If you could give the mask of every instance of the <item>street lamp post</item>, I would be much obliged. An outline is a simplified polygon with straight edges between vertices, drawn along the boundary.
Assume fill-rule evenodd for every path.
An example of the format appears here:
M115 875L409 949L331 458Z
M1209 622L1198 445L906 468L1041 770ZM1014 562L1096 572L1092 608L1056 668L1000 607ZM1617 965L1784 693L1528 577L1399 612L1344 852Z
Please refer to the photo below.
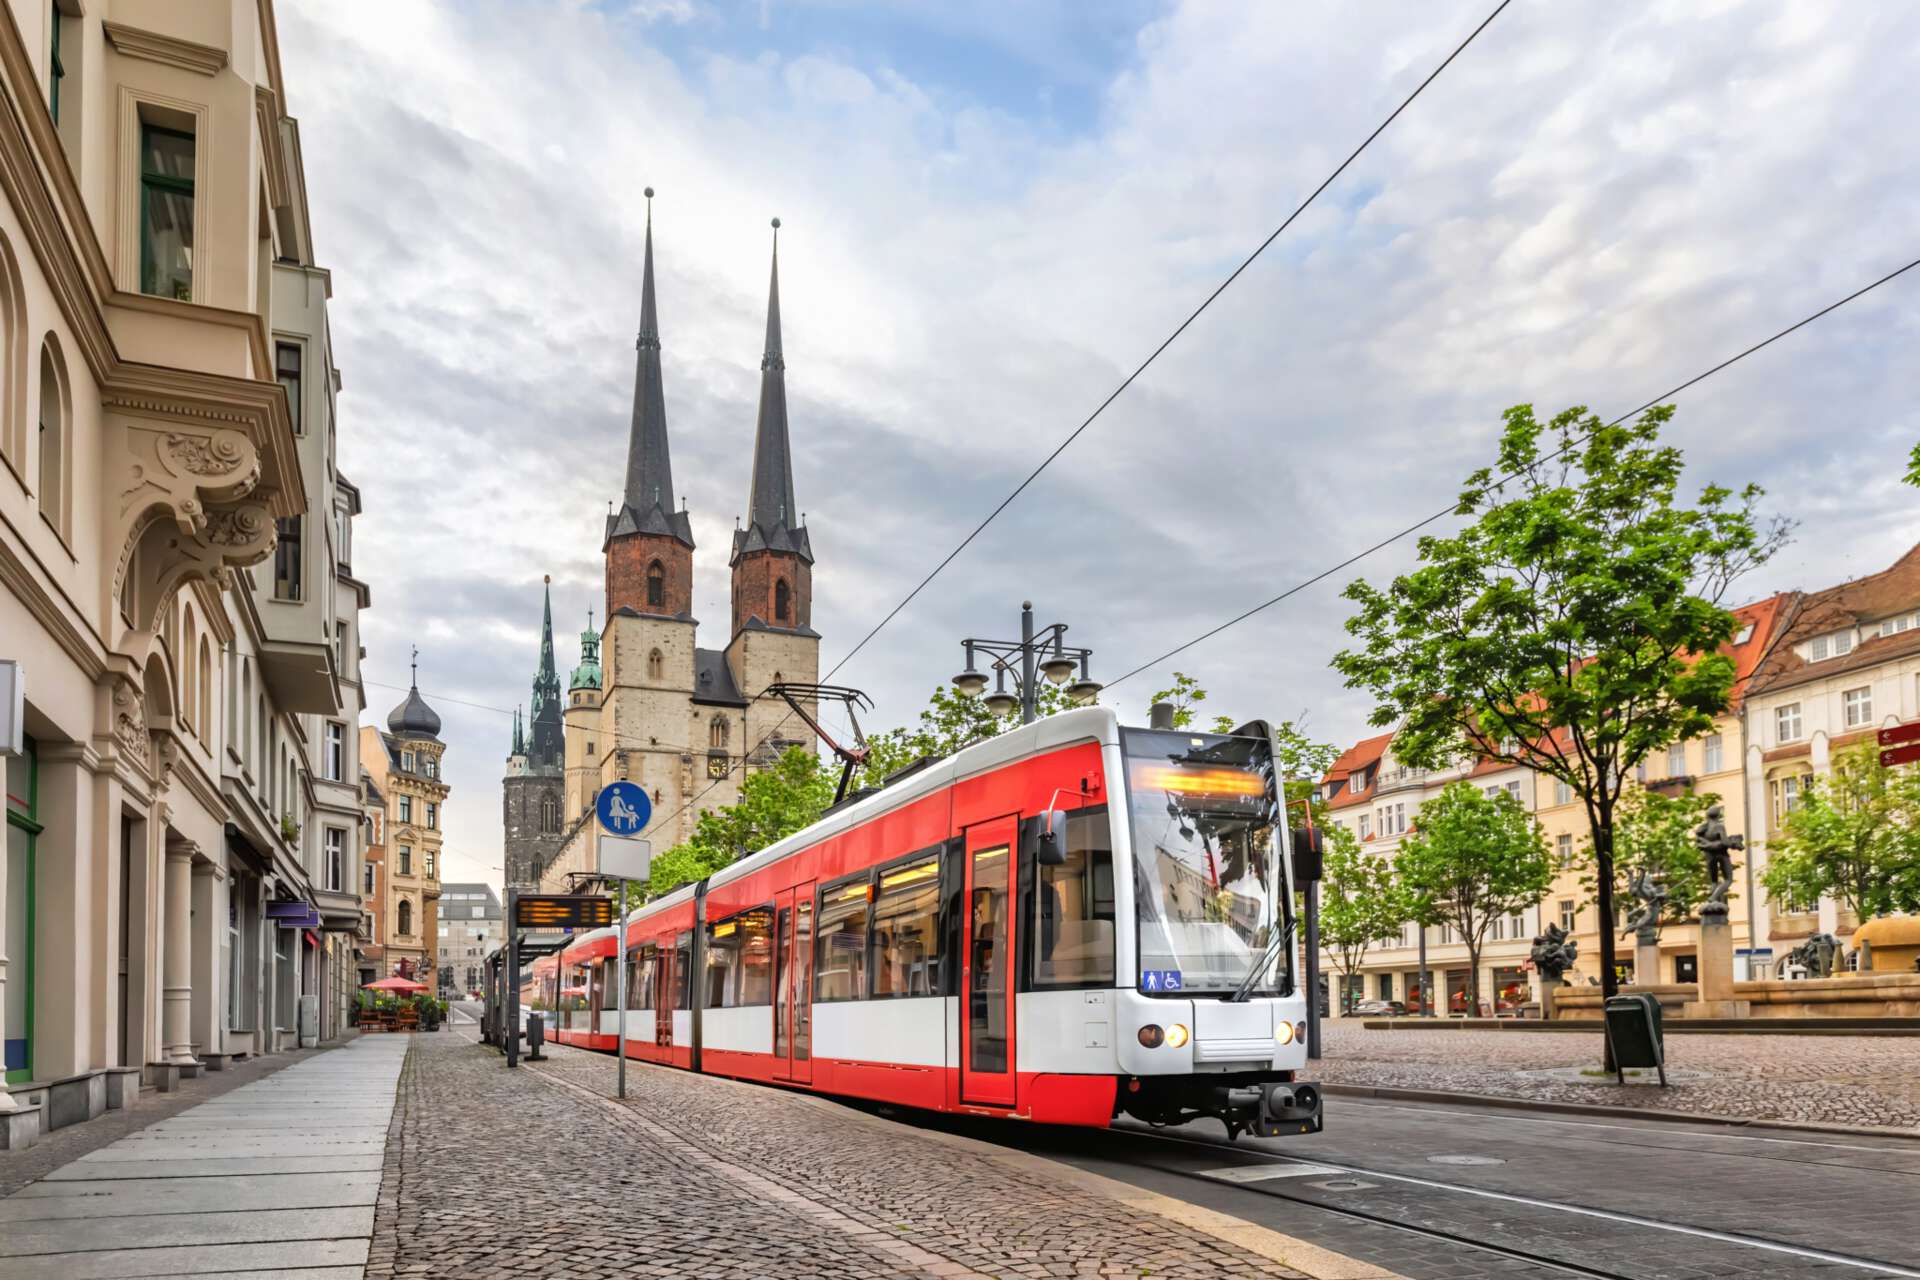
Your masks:
M1067 624L1055 623L1036 631L1032 601L1023 601L1019 642L970 638L963 641L967 666L952 681L964 696L980 696L991 713L1002 716L1018 707L1023 725L1037 720L1040 680L1066 687L1067 696L1078 705L1091 702L1103 687L1088 674L1091 649L1064 645ZM987 693L988 675L976 667L976 654L990 657L994 691ZM1016 688L1009 692L1005 683L1010 675Z

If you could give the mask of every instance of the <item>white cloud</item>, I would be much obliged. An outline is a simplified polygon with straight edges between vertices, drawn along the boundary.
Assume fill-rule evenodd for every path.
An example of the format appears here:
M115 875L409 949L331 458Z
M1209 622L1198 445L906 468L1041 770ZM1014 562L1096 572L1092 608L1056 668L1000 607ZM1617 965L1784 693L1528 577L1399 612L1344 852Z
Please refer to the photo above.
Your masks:
M768 217L782 216L782 286L799 491L819 552L817 621L830 663L1028 471L1485 13L1465 6L1177 6L1141 27L1121 66L1075 63L1059 31L1028 32L1018 56L1101 86L1096 120L1078 133L1012 114L965 81L908 75L899 59L793 43L802 8L741 34L724 14L656 4L630 11L420 2L381 12L305 0L282 9L282 35L346 381L342 466L367 493L356 568L374 584L369 663L396 684L408 640L422 637L427 686L501 707L527 698L542 573L553 572L563 655L599 591L599 521L623 463L644 200L653 184L675 477L694 509L706 644L723 642L725 536L744 501L763 319ZM1519 399L1619 413L1912 255L1920 192L1905 134L1920 15L1901 8L1674 4L1510 9L1143 379L844 674L880 699L879 723L906 719L956 662L958 636L1008 630L1023 595L1071 624L1108 678L1449 501L1466 471L1486 460L1500 409ZM1752 587L1815 586L1886 562L1913 536L1913 500L1890 480L1916 422L1914 280L1825 322L1682 398L1675 429L1702 480L1760 480L1807 522L1799 543ZM1340 575L1180 659L1229 711L1298 715L1342 740L1360 733L1364 709L1324 668L1341 639ZM443 704L452 740L451 870L494 876L506 718ZM1145 675L1119 692L1135 712L1155 682ZM1364 567L1375 578L1407 560L1400 547Z

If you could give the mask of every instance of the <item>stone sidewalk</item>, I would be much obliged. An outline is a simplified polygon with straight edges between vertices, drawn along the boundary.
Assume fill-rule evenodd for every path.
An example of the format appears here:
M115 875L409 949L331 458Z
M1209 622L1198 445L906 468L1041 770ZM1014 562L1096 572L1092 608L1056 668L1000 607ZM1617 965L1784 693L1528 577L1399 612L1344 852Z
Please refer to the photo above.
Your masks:
M1757 1035L1675 1035L1665 1039L1671 1088L1651 1084L1616 1085L1607 1077L1582 1078L1580 1070L1599 1068L1604 1038L1597 1025L1592 1035L1454 1030L1366 1030L1356 1021L1330 1020L1324 1024L1323 1057L1313 1073L1325 1083L1458 1092L1538 1101L1686 1112L1740 1119L1920 1130L1920 1041L1902 1037Z
M549 1062L509 1071L494 1051L460 1034L417 1037L404 1072L368 1276L540 1277L545 1280L611 1277L1034 1277L1379 1277L1387 1274L1257 1228L1016 1152L908 1127L797 1093L630 1063L628 1101L612 1102L616 1062L606 1056L553 1046Z
M344 1048L323 1052L147 1127L64 1165L0 1202L0 1280L105 1280L109 1278L219 1274L344 1280L361 1275L368 1248L396 1085L410 1036L359 1037Z

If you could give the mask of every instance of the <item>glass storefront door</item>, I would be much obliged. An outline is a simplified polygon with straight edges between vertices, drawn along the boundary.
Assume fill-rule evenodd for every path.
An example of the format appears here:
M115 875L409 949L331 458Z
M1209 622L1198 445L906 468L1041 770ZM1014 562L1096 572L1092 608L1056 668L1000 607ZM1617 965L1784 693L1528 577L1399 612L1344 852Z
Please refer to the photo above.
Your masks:
M35 862L37 841L41 828L37 820L37 756L33 740L28 738L24 755L5 758L5 866L1 868L0 901L5 913L0 918L0 953L6 960L3 1043L5 1080L12 1084L32 1079L32 1043L35 952L34 923Z

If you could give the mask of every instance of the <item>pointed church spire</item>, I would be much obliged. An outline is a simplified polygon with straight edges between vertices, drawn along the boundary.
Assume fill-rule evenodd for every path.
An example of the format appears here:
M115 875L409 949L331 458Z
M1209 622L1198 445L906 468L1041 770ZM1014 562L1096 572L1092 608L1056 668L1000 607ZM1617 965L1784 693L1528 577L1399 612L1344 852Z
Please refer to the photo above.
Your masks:
M805 529L800 524L795 500L785 387L778 282L778 217L771 220L774 231L766 335L751 487L745 528L735 534L734 555L763 549L793 552L810 563L812 558Z
M665 407L651 227L652 188L648 186L640 326L636 342L637 358L627 463L621 509L608 520L608 536L637 532L664 533L692 546L690 524L683 512L673 511L673 489Z

